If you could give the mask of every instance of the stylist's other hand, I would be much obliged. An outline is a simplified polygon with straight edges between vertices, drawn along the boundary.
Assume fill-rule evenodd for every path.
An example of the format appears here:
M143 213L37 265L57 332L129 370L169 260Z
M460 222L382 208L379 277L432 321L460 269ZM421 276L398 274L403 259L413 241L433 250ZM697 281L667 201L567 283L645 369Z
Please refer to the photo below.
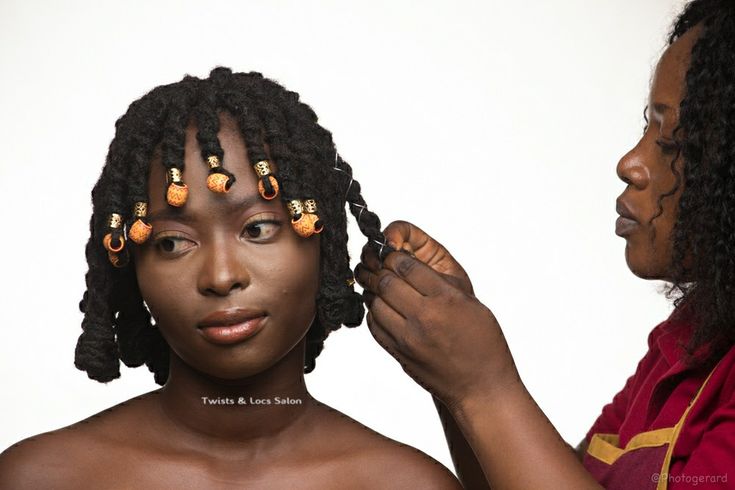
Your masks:
M376 341L400 363L406 373L449 407L460 403L472 397L493 395L520 381L512 358L501 330L492 312L475 298L469 277L461 266L442 245L411 223L400 221L390 224L383 233L391 246L404 252L392 252L383 260L382 268L376 253L368 247L364 248L360 263L356 270L356 279L363 288L369 310L367 318L369 328Z

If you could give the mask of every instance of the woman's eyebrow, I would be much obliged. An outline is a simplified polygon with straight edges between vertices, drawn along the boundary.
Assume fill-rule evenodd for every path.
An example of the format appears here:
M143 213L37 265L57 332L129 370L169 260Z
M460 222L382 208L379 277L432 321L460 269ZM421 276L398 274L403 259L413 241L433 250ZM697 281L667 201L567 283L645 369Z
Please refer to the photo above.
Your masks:
M185 208L180 208L170 206L153 212L147 216L147 221L152 222L158 220L174 220L189 223L196 222L203 218L195 214L191 213ZM242 211L251 207L262 200L259 194L250 194L240 201L232 202L224 202L222 206L224 210L223 214L229 215Z

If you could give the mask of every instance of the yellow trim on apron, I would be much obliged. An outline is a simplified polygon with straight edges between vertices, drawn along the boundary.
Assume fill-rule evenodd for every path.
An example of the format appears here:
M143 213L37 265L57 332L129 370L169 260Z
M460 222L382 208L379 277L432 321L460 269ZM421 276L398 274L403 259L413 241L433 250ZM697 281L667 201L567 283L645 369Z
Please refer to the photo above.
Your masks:
M678 422L673 426L640 433L631 438L624 448L619 448L619 434L593 434L587 449L589 455L611 466L615 461L628 452L645 447L658 447L668 444L667 451L661 469L656 490L666 490L668 486L668 472L675 444L687 417L694 404L698 399L717 366L715 366L705 379L695 396L690 402Z

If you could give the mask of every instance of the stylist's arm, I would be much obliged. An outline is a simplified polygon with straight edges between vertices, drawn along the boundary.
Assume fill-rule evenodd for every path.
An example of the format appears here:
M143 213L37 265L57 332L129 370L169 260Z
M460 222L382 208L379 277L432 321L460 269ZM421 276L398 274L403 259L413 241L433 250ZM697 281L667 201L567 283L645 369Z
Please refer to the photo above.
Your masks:
M399 361L405 372L434 396L441 414L444 408L452 418L443 423L455 423L467 441L454 434L456 449L451 453L460 478L466 488L553 489L601 488L587 472L532 398L520 379L501 329L492 312L474 296L470 280L462 268L441 245L417 227L407 222L394 222L383 231L390 246L413 254L393 252L386 257L381 267L377 255L369 248L364 249L361 263L356 270L356 278L364 289L369 309L367 319L369 328L378 343ZM485 486L478 486L479 472L478 463L486 479Z

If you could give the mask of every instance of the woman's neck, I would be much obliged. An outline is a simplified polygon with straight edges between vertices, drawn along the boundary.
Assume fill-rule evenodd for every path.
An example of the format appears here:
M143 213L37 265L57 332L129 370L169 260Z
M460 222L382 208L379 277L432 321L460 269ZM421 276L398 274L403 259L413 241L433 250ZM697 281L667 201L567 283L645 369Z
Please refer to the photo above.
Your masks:
M305 343L303 339L296 347L269 369L251 377L235 380L217 379L195 370L183 362L175 353L171 352L169 377L157 400L163 414L180 432L183 444L190 440L191 447L200 447L204 444L231 445L254 445L262 449L268 446L281 436L294 429L315 404L306 388L303 373Z

